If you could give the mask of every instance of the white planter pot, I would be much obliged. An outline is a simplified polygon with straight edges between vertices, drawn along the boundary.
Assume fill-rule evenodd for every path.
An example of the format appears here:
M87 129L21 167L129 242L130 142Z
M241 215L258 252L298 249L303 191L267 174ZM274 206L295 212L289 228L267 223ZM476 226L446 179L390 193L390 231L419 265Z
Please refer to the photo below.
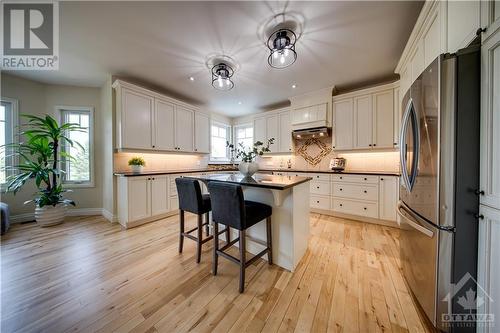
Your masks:
M130 166L131 168L133 173L142 173L143 167L144 166L138 165L132 165Z
M38 224L42 227L50 226L59 224L64 222L67 210L67 206L64 204L59 204L55 206L44 206L40 208L38 205L35 209L35 218Z
M238 167L239 170L241 174L242 174L246 177L250 177L258 171L259 167L258 163L254 162L241 162Z

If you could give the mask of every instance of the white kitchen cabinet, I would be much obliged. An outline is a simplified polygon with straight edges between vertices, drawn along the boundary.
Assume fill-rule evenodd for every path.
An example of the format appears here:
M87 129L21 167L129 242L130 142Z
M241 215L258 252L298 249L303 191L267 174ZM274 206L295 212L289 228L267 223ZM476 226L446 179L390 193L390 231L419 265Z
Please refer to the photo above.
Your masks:
M373 133L373 121L372 114L373 116L372 101L372 95L362 95L364 96L355 97L354 100L355 128L355 148L364 149L369 149L372 147Z
M373 94L373 137L372 146L379 148L394 148L394 116L395 112L394 101L394 97L393 88L388 90Z
M424 61L424 70L428 66L433 62L435 58L439 56L441 52L440 19L440 15L439 11L435 11L430 19L430 23L428 26L426 31L424 31L423 39Z
M271 152L278 152L280 151L280 147L279 126L280 124L278 115L274 115L266 117L266 141L264 141L265 145L268 139L274 138L274 142L270 145L270 148Z
M255 143L257 141L266 142L267 134L267 122L266 118L262 117L263 118L258 118L254 119L254 139Z
M175 104L159 99L155 99L154 126L154 133L153 148L156 148L160 150L174 150L175 144Z
M122 88L118 96L120 100L119 106L117 111L121 120L118 129L118 136L117 143L121 148L140 149L152 149L152 127L153 107L154 97L131 89Z
M168 213L169 211L169 197L168 192L169 184L167 175L157 175L150 177L150 184L151 188L150 192L151 212L149 213L153 216Z
M175 139L176 147L178 151L188 152L192 152L194 149L194 112L184 107L176 106L175 121L176 128L175 135Z
M127 190L128 196L126 204L128 207L128 215L127 222L131 222L147 218L151 216L150 205L150 182L149 177L131 177L128 179Z
M500 223L500 210L494 209L481 205L480 210L481 219L479 219L478 273L478 284L482 287L481 294L476 295L485 302L478 307L478 314L487 315L493 315L495 320L500 317L500 290L500 265L498 264L500 256ZM488 333L498 332L498 325L481 325L477 332Z
M481 50L481 66L482 70L481 77L481 129L480 162L480 190L484 191L484 195L480 196L480 203L500 210L500 92L500 29L497 29L495 33L489 35L483 43Z
M279 152L292 152L293 148L292 134L290 112L285 112L279 113Z
M118 198L117 202L118 208L119 222L123 227L128 228L158 219L167 216L173 210L170 206L170 198L169 179L168 175L156 175L152 176L144 176L118 177Z
M195 142L194 151L200 153L210 153L210 140L207 140L207 138L210 138L210 120L209 116L201 113L196 112L195 115L194 132Z
M425 68L425 60L424 47L424 43L422 39L420 39L416 45L416 46L410 59L411 75L411 82L413 83L423 71Z
M447 1L447 34L448 46L447 51L453 53L462 48L466 47L476 36L476 32L481 26L481 18L480 1L476 0L474 1Z
M297 125L305 123L311 123L321 121L327 121L327 103L320 103L322 104L313 105L305 107L294 109L292 112L293 116L292 117L292 124Z
M333 105L333 115L334 119L333 124L334 131L333 136L333 148L337 150L349 150L353 148L354 144L354 137L353 133L354 125L354 116L353 99L349 98L344 100L334 101L332 105Z
M379 186L379 218L383 220L393 221L395 222L397 218L397 213L396 211L397 207L398 195L399 191L398 182L398 177L394 176L381 176Z
M394 124L393 137L394 138L393 143L395 148L397 148L399 144L399 136L400 128L402 113L402 99L400 95L400 88L396 88L395 90L394 88L394 121L393 119Z

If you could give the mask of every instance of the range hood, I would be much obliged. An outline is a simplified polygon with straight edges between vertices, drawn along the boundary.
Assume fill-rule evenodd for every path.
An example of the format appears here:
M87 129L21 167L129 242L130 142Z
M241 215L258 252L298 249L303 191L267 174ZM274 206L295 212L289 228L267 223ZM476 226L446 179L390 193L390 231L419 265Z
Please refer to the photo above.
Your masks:
M324 127L319 127L306 129L296 130L292 132L292 134L295 139L302 140L312 138L322 138L327 137L329 136L327 127L323 126Z

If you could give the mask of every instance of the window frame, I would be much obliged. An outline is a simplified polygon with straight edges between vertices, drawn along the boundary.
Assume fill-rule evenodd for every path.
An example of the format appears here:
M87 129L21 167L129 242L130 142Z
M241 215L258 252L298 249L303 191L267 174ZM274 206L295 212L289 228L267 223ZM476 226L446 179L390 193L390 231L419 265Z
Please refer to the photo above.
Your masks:
M244 123L233 125L233 146L234 144L235 148L239 148L238 143L237 130L243 128L247 129L248 128L252 128L252 143L254 143L254 123L252 122L247 122L249 123ZM239 162L240 160L241 162L241 158L236 158L235 156L235 161Z
M231 161L231 159L230 152L228 147L226 147L226 157L224 158L217 158L212 156L212 144L213 140L212 129L213 126L224 127L226 130L226 141L232 142L232 126L229 124L224 123L219 121L211 120L210 125L210 153L209 162L212 164L226 164Z
M62 180L62 184L67 188L91 188L95 187L95 174L94 153L95 149L94 140L94 128L95 124L94 119L94 107L86 106L71 106L59 105L55 107L56 111L59 116L59 119L61 126L64 122L64 111L77 112L84 113L89 112L89 166L90 170L89 171L90 181L72 181ZM60 164L61 170L64 166Z
M13 121L11 125L12 139L12 143L19 143L19 103L17 99L1 96L0 101L10 103L11 105L11 117ZM7 188L7 182L3 183L0 183L0 191L4 192ZM18 165L18 156L16 156L11 159L12 165ZM11 170L6 172L6 178L13 175L16 171ZM7 162L6 165L7 167Z

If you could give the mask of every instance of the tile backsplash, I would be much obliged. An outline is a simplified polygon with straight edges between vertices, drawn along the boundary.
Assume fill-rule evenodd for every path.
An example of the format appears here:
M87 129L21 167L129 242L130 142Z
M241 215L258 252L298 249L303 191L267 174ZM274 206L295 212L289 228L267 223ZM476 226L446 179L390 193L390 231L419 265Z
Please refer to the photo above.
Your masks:
M114 154L114 171L119 172L130 171L128 164L128 160L133 157L139 156L145 159L146 164L144 168L145 171L158 171L181 170L194 170L205 169L208 167L209 155L196 155L174 154L148 153L119 152Z
M289 160L293 169L297 169L309 171L325 171L329 169L329 164L331 159L337 157L342 157L346 159L346 171L353 171L394 172L399 172L399 151L365 151L342 153L332 151L321 158L320 162L315 165L311 165L301 154L271 155L259 159L260 168L264 169L269 168L286 169ZM296 142L295 152L299 150L303 142ZM331 139L324 139L324 143L331 146Z

